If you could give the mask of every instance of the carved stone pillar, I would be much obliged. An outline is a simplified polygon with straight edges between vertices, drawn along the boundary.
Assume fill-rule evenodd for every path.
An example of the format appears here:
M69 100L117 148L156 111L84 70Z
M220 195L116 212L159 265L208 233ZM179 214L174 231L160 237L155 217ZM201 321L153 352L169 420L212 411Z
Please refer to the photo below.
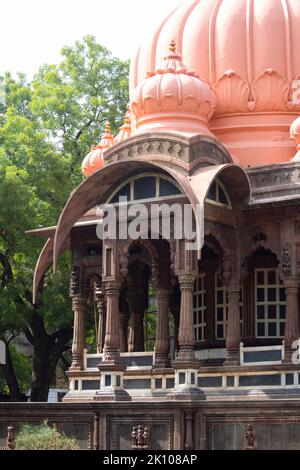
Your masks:
M118 361L120 354L120 333L119 335L120 327L119 300L119 298L121 287L121 283L117 281L106 281L104 285L105 285L105 290L107 302L106 323L106 331L104 345L104 362Z
M87 305L85 296L79 294L72 297L72 309L74 313L74 326L73 331L72 354L72 362L71 369L76 369L80 370L83 369L83 362L85 343L85 318Z
M97 344L97 353L100 354L102 353L104 345L105 325L105 299L104 290L102 286L102 282L99 281L99 283L97 282L94 287L95 299L96 304L98 313L98 321Z
M228 319L226 341L227 357L224 365L240 365L240 343L241 339L240 322L240 288L237 286L228 286Z
M128 305L125 296L125 292L123 291L121 295L120 308L120 351L123 352L127 352L128 350L128 332L129 316L130 318Z
M194 349L195 341L194 325L193 312L193 295L195 279L195 274L181 274L179 277L179 282L181 293L180 321L178 341L179 341L179 352L177 360L187 362L195 360L195 353Z
M103 355L103 359L98 368L101 374L100 383L100 390L94 395L94 400L101 401L122 401L131 399L127 392L123 388L123 379L124 373L127 367L122 361L120 355L120 317L119 300L122 283L122 278L119 267L119 246L115 240L108 240L103 245L103 281L106 297L106 328Z
M178 337L179 333L180 313L180 295L178 300L177 298L177 300L178 304L175 304L172 297L171 311L173 316L174 324L174 350L177 351L178 351L179 346Z
M299 280L294 277L289 277L284 279L284 283L286 292L286 317L285 326L284 343L285 349L284 358L284 362L291 362L293 352L295 352L295 349L293 349L293 342L299 339L299 307L298 302Z
M175 360L171 363L175 371L175 384L174 391L170 393L169 397L172 398L187 400L201 400L206 398L198 386L198 373L200 366L200 361L195 358L195 335L193 305L193 296L195 281L197 275L198 269L197 255L196 251L191 251L185 240L176 240L176 251L174 271L178 278L181 295L180 308L180 319L178 340L179 346L179 352Z
M140 284L143 283L144 279L133 279L129 276L127 279L127 299L129 307L131 320L130 331L128 343L128 352L142 352L145 350L144 341L144 314L146 307L145 291L144 286Z
M156 295L157 299L158 311L158 315L156 327L155 352L155 369L162 369L170 367L169 352L170 344L169 321L169 289L158 289Z
M121 288L121 283L115 280L111 280L104 283L107 302L106 323L106 332L105 336L103 360L99 365L98 368L101 373L100 387L100 391L96 393L94 399L98 401L127 401L131 399L127 392L123 388L123 376L127 367L122 362L120 355L120 326L119 303L119 296Z

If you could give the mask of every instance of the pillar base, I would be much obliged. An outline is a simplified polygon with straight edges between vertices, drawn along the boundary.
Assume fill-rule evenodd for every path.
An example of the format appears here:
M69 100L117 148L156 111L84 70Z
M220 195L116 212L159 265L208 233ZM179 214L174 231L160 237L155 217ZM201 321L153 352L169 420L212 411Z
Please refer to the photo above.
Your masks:
M94 397L94 401L122 402L127 401L131 401L131 397L130 396L125 390L121 389L122 390L103 390L97 391Z
M173 362L172 360L172 366L175 370L184 369L196 370L197 371L200 369L201 365L201 361L195 358L196 357L188 358L178 356Z
M124 390L123 377L126 370L127 366L121 362L121 359L118 355L110 360L105 360L99 364L98 368L101 374L100 383L100 391L97 392L94 397L94 400L101 401L130 401L131 399L130 395Z
M168 396L169 399L178 400L192 400L190 401L199 400L205 400L206 398L204 393L198 386L198 367L193 369L191 363L187 369L182 367L178 368L179 364L176 364L175 369L175 385L174 389ZM195 366L199 365L197 361L194 365Z
M76 365L78 364L74 365L72 364L69 369L69 371L74 372L79 372L83 370L83 366L81 365Z
M170 357L157 357L156 355L155 359L155 363L153 367L153 368L154 371L159 370L171 369L171 362L169 358Z
M236 351L229 351L228 350L226 359L224 363L224 366L239 366L240 364L240 351L238 350Z
M185 401L202 401L206 400L206 397L204 393L201 389L197 388L185 388L187 389L178 390L176 389L167 395L167 399L169 400L180 401L180 400Z
M285 348L284 353L284 357L282 361L283 364L293 364L292 357L295 352L295 349L289 348ZM298 352L296 350L296 352L298 356Z

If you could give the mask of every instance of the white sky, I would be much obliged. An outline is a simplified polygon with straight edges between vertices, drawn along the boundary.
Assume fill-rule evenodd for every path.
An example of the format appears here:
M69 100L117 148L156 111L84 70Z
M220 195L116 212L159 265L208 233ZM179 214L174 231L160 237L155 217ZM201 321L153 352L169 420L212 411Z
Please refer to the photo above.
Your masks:
M60 59L60 49L65 45L70 45L76 40L88 34L96 36L98 42L104 45L115 55L123 59L131 58L143 37L171 10L184 0L39 0L0 0L0 74L7 70L13 73L20 71L27 73L30 78L37 70L39 66L45 63L58 63Z

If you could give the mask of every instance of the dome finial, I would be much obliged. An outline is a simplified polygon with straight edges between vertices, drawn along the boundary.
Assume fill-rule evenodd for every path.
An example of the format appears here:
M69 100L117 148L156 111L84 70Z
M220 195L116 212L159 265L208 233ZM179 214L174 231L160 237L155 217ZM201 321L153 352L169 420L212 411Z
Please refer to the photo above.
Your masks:
M129 111L127 111L125 115L124 121L124 125L125 125L129 126L131 123L131 121Z
M102 137L100 143L92 148L90 153L84 158L82 165L82 170L86 177L90 176L94 173L102 168L105 164L104 159L104 152L115 145L115 141L114 137L111 132L110 122L106 120L105 127L105 132Z
M105 124L105 133L107 134L111 134L111 131L110 122L107 120Z
M131 123L130 110L128 105L127 110L127 111L124 118L124 122L118 134L115 138L115 143L118 144L130 138L131 134Z
M169 46L169 50L171 53L175 53L176 51L176 43L174 39L173 39L170 44Z

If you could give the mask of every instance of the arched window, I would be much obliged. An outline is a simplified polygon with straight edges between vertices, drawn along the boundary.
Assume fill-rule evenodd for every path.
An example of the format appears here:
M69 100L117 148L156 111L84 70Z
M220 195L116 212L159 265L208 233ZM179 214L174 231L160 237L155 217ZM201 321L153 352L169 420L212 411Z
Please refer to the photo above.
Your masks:
M170 198L182 197L183 193L177 184L170 178L161 175L145 173L145 174L132 177L126 181L113 193L108 202L113 204L117 204L120 202L120 198L126 198L128 202L139 202L153 200L161 200Z
M270 268L266 269L262 268L257 268L255 271L255 295L256 317L256 338L282 338L284 335L286 308L286 298L285 289L279 275L278 269Z
M218 179L216 179L211 186L206 200L209 203L225 207L229 209L232 209L232 205L230 199L230 198L226 189L222 182Z

